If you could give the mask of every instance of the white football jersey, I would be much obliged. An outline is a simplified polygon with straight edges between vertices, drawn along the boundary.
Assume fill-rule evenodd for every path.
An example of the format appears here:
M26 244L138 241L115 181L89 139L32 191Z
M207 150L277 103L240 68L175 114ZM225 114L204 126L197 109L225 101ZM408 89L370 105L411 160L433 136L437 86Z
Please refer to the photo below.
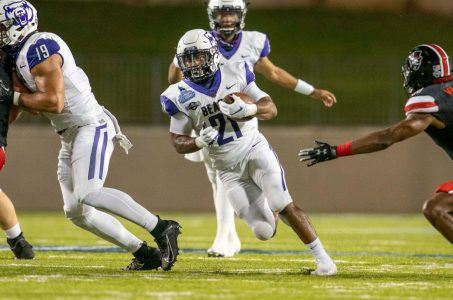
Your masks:
M97 116L103 114L102 108L98 103L92 91L88 78L82 69L78 67L68 46L60 37L52 33L38 32L33 34L29 37L18 51L16 58L16 72L28 89L34 93L36 90L36 85L33 77L31 73L32 68L39 64L52 55L58 53L62 58L62 66L65 88L64 110L59 114L47 113L41 113L51 120L52 124L58 132L72 126L82 126L95 122Z
M227 95L236 92L245 92L253 86L259 91L254 99L258 100L267 95L256 87L254 75L249 68L244 62L221 66L215 75L210 89L205 88L188 80L184 80L170 86L161 94L161 101L164 112L172 116L181 112L188 117L192 124L191 129L195 130L197 136L204 126L211 126L217 129L219 133L217 141L208 148L209 156L213 163L214 168L219 169L232 168L243 159L256 141L261 136L258 131L257 126L256 117L250 121L242 122L232 120L223 115L219 109L218 102Z
M270 52L270 43L268 37L263 33L255 31L241 31L235 40L230 44L223 43L221 39L217 37L219 52L221 53L220 60L220 64L229 64L239 62L246 62L250 66L254 67L260 58L268 56ZM173 62L174 65L179 66L175 55ZM215 31L210 33L216 36Z

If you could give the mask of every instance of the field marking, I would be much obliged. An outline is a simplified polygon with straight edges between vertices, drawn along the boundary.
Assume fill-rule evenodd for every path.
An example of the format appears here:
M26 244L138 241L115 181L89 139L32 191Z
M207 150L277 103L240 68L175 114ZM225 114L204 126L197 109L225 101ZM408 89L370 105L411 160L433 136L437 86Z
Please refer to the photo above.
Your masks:
M38 251L60 252L76 252L99 253L125 253L126 251L118 247L98 246L34 246L33 248ZM444 258L453 258L453 254L420 253L405 253L373 251L368 252L364 251L333 251L330 253L334 256L383 256L406 257L421 257ZM242 249L240 253L243 254L269 254L286 255L284 254L293 255L302 255L309 254L309 251L305 250L273 250L251 249ZM179 251L186 253L206 253L206 249L194 248L184 248ZM4 246L0 246L0 251L10 251L9 247Z

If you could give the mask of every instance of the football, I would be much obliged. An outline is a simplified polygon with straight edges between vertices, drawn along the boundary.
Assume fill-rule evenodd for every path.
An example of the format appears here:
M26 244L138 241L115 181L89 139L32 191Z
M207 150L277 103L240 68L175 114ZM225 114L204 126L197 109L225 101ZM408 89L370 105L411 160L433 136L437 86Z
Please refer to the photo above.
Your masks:
M231 93L241 98L245 103L252 104L256 103L256 101L246 94L244 93L238 92L234 92L236 93ZM232 104L234 101L233 96L232 98L230 93L229 95L227 95L221 100L224 102L228 104ZM248 116L250 117L240 118L242 119L230 118L236 121L244 122L250 120L254 118L253 116Z

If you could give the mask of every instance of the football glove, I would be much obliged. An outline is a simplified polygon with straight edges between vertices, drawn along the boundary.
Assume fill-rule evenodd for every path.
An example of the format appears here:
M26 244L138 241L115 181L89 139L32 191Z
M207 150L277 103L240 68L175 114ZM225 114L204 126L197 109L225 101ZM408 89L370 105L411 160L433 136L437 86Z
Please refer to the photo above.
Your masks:
M218 132L215 128L211 127L208 127L201 129L200 134L196 139L195 137L195 142L196 144L200 149L211 145L216 141L218 136Z
M230 104L227 103L223 101L219 101L219 107L222 113L227 116L236 119L241 119L250 116L255 115L257 111L257 107L256 104L248 104L243 101L239 96L233 94L229 95L232 97L234 101Z
M318 163L338 158L336 151L336 147L324 142L316 141L317 147L311 148L301 149L298 155L299 155L300 161L304 162L306 161L309 167Z

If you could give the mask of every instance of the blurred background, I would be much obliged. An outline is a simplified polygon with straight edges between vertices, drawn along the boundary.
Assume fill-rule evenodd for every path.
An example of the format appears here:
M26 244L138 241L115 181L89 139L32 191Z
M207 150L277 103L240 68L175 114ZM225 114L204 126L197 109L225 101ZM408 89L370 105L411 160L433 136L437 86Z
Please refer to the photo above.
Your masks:
M401 84L400 67L410 49L419 43L432 42L440 44L447 50L453 49L452 27L453 2L438 0L336 0L278 0L252 0L246 19L246 29L260 31L267 34L271 43L270 60L314 85L334 91L342 103L330 111L317 104L258 77L258 84L271 94L279 106L281 114L272 124L302 125L307 124L384 124L401 119L401 109L406 99ZM167 71L179 39L185 31L195 28L209 28L208 19L203 0L181 1L174 0L126 1L36 1L41 31L56 32L68 43L75 55L79 64L88 74L98 100L115 112L122 122L154 124L166 124L168 120L162 115L158 96L167 86Z
M339 103L329 110L316 101L273 84L257 74L257 84L272 96L279 110L278 118L262 124L262 130L269 138L286 169L287 180L294 199L310 211L327 212L411 212L420 210L422 204L443 181L449 180L449 159L424 135L381 153L338 160L308 169L298 162L297 153L301 147L311 146L314 139L340 143L377 128L396 122L404 117L402 109L407 98L402 87L401 66L410 49L421 43L437 43L449 52L453 52L453 0L252 0L246 18L246 30L257 30L267 34L271 44L270 59L277 65L318 87L335 92ZM136 146L127 158L118 148L113 158L107 186L123 188L152 210L212 211L211 190L202 165L186 162L170 145L168 134L169 118L160 111L159 95L167 86L167 71L180 36L189 29L209 27L204 1L195 0L53 1L32 1L38 11L40 31L55 32L68 43L79 65L87 73L98 101L116 115ZM62 203L56 178L56 159L59 147L58 139L44 119L27 116L11 127L8 150L8 163L1 177L2 188L9 194L19 209L60 209Z

